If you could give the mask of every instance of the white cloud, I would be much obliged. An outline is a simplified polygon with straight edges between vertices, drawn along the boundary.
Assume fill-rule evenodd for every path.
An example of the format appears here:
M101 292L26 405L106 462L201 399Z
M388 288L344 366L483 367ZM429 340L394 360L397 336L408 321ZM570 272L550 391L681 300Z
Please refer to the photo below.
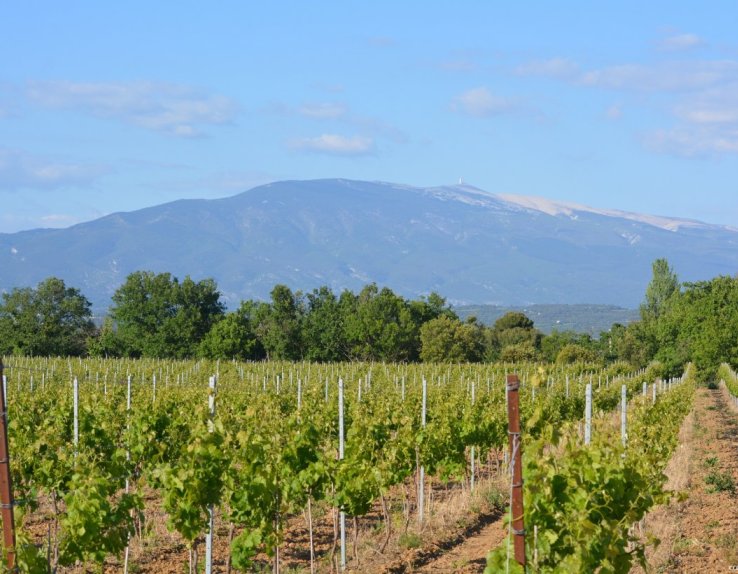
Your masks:
M194 137L202 135L201 126L227 124L232 122L237 111L235 102L223 96L205 94L189 87L169 84L144 82L130 83L80 83L59 81L55 82L35 82L28 85L27 96L33 102L45 108L78 110L98 117L115 119L143 128L179 137Z
M585 85L610 89L663 92L686 92L711 88L738 80L738 62L726 60L722 61L671 61L652 65L626 64L586 72L579 77L578 81Z
M300 138L292 140L288 143L289 147L296 150L344 156L357 156L370 155L375 152L375 144L373 139L368 137L358 136L347 137L335 134L324 134L317 137L311 138Z
M681 126L666 130L658 130L644 135L644 142L647 146L655 151L686 157L693 157L732 154L738 153L738 128L732 127L728 128L711 126Z
M557 78L575 86L617 91L635 96L627 103L631 105L661 105L672 118L672 125L653 130L641 136L643 143L652 150L687 157L732 154L738 153L738 60L668 60L649 64L629 63L587 70L568 60L554 59L520 66L517 73ZM666 39L671 49L686 49L704 43L694 34L679 34ZM622 114L622 102L607 109L604 116L617 120ZM644 100L642 93L654 96Z
M476 117L488 117L511 112L519 108L519 102L510 98L503 97L492 94L486 87L479 87L467 91L454 98L451 104L452 110Z
M672 112L679 123L670 129L659 130L646 135L646 142L652 149L684 156L698 156L732 154L738 153L738 82L719 88L702 91L684 98L675 105Z
M690 33L684 33L680 34L676 34L666 37L658 43L658 49L665 51L681 51L690 50L705 45L705 42L698 35Z
M56 189L68 187L86 187L91 185L100 177L111 170L105 166L79 163L53 158L34 155L18 150L7 148L0 148L0 189L12 191L25 188L42 189Z
M660 62L648 65L636 63L627 63L587 70L575 62L565 58L552 58L554 59L534 61L522 64L514 70L518 75L527 76L547 77L585 86L616 90L633 91L684 92L705 89L721 85L727 82L738 81L738 62L730 60L676 60Z
M345 116L348 110L346 105L342 103L326 102L321 103L306 103L297 108L297 113L304 117L318 119L336 119Z
M738 81L720 87L702 91L683 99L674 107L675 116L684 121L696 124L724 125L728 124L738 126Z

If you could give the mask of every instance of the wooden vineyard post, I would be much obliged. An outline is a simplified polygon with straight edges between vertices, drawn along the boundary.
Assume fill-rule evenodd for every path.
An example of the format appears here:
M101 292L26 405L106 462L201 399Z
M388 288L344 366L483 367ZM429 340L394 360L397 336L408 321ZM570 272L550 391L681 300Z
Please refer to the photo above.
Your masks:
M520 431L519 394L520 383L516 374L507 375L507 391L509 448L511 453L510 462L512 466L511 503L511 525L514 536L514 558L520 565L525 566L526 562L525 551L525 532L523 514L523 489L522 466L522 447Z
M0 404L2 411L0 418L0 514L2 518L3 536L3 544L7 559L7 569L12 572L15 568L15 535L13 502L7 431L7 412L6 395L4 385L0 385ZM0 381L4 380L4 366L0 358Z

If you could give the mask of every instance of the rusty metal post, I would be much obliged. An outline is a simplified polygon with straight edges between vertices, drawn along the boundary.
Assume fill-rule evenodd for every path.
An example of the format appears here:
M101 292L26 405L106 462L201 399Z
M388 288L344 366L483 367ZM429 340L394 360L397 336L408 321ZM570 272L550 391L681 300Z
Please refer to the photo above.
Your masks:
M7 430L7 407L4 386L0 384L0 406L2 410L0 418L0 515L2 519L3 537L3 544L7 559L7 567L11 572L15 567L15 537L14 514L8 443ZM3 378L4 370L2 359L0 357L0 383Z
M508 419L508 426L510 457L512 468L512 482L511 517L514 546L514 560L525 567L526 562L525 549L525 532L523 516L523 489L522 466L522 447L520 431L519 394L520 383L516 374L507 375Z

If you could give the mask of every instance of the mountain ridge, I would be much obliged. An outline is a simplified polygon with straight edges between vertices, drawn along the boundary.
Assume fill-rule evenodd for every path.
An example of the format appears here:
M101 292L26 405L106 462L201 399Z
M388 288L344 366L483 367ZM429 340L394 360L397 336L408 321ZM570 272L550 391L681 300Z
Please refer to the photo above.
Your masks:
M666 256L682 279L695 281L738 270L738 229L690 220L591 208L528 196L496 194L467 185L425 187L341 179L275 181L226 198L178 200L129 212L118 212L63 229L40 229L0 235L0 290L33 285L52 274L81 289L99 309L107 307L111 295L130 272L142 269L196 278L214 277L231 307L243 298L266 298L276 282L305 291L325 284L335 290L358 289L371 280L412 298L437 291L455 304L492 304L512 306L536 303L602 303L634 308L640 301L650 276L651 261Z

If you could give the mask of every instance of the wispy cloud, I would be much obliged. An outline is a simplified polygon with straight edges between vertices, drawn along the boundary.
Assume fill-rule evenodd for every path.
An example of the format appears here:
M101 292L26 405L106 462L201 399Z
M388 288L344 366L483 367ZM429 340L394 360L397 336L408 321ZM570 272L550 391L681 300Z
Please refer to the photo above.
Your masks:
M577 85L607 89L632 91L683 92L705 89L738 80L738 62L731 60L679 60L663 61L651 64L627 63L598 68L586 69L575 61L565 58L553 58L546 60L537 60L521 64L514 70L517 75L545 77L561 80Z
M732 154L738 153L738 128L722 126L705 126L684 125L673 128L657 130L644 134L643 140L646 145L655 151L683 157L707 157L715 155Z
M729 60L718 60L716 61L669 61L650 65L626 64L597 69L582 73L575 81L584 85L609 89L663 92L686 92L710 88L738 80L738 62Z
M302 105L297 108L296 112L303 117L318 119L335 119L343 117L347 114L348 108L344 103L336 102L323 102L321 103L307 103Z
M341 156L363 156L375 154L375 142L371 137L355 136L348 137L336 134L323 134L319 136L311 138L300 138L294 139L288 142L288 146L292 149L300 151L310 152Z
M87 187L91 185L103 175L112 171L107 166L79 163L66 160L35 155L19 150L0 147L0 190L13 191L24 189L56 189L72 187Z
M372 141L372 148L376 138L385 139L397 144L407 143L408 139L407 134L396 126L379 118L355 113L344 102L321 102L303 103L299 105L292 105L282 102L272 102L265 111L282 115L299 117L324 123L329 123L333 126L343 126L361 133L361 136L355 136L351 139L361 138L366 141ZM296 141L302 140L291 140L291 145Z
M503 114L518 110L521 106L520 101L510 98L496 95L491 92L485 87L478 87L467 91L454 98L451 104L451 109L458 112L475 117L489 117Z
M657 43L657 47L663 51L683 51L690 50L706 45L705 41L697 35L692 33L682 33L667 36Z
M207 94L190 87L170 84L142 82L130 83L78 83L66 81L34 82L28 85L27 95L31 102L46 108L76 110L98 117L118 120L132 125L178 137L197 137L203 135L203 126L230 124L234 120L238 107L234 101L223 96Z
M566 58L555 58L550 60L531 62L518 67L517 74L552 78L566 82L575 87L615 91L633 95L630 106L643 106L642 93L657 97L649 98L649 105L662 105L664 112L672 118L672 124L640 135L643 142L650 150L687 157L700 157L738 153L738 60L666 60L647 64L631 63L588 69ZM669 43L674 49L694 46L704 42L693 34L670 36ZM622 103L609 108L605 114L610 120L619 118L622 111Z

